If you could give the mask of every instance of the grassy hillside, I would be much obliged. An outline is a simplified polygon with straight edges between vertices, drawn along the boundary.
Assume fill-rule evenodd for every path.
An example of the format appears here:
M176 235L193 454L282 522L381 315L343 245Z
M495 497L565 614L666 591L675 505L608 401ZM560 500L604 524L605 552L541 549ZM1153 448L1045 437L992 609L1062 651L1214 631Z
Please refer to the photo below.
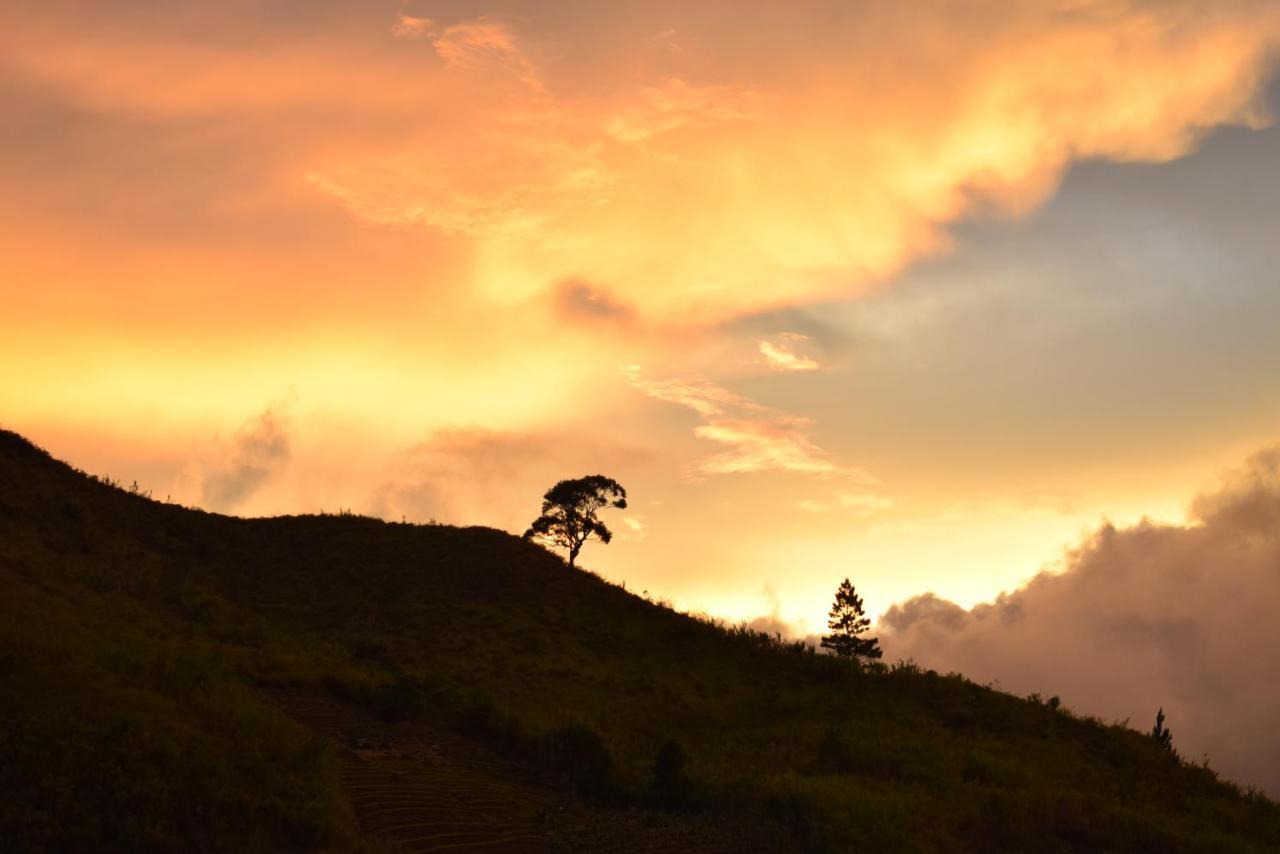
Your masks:
M752 851L1280 851L1280 807L1168 755L1143 735L946 676L901 666L870 673L747 632L730 631L640 599L507 534L488 529L394 524L350 516L233 519L155 502L74 471L9 432L0 437L0 851Z

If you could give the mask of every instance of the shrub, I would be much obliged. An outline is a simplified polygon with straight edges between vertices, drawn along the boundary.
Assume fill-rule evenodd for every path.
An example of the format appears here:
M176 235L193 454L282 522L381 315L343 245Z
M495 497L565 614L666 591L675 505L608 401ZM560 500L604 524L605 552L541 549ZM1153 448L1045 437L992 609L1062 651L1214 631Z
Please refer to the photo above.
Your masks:
M658 806L665 809L675 809L685 806L689 797L689 782L686 775L686 754L682 745L676 740L668 740L659 747L653 764L650 788L653 797Z
M375 685L370 693L368 705L377 717L386 722L396 722L413 719L421 715L426 706L425 699L419 685L409 676L402 675L393 680Z
M573 792L589 801L604 802L617 802L622 800L622 792L614 777L614 759L597 730L580 723L573 723L553 731L546 739L547 757L553 771L572 788Z

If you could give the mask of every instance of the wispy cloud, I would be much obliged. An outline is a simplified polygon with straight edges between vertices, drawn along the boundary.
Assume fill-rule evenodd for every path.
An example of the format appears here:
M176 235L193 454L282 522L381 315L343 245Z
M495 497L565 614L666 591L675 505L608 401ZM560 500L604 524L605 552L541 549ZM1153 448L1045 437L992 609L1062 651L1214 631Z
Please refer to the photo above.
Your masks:
M764 110L773 97L747 87L724 85L696 85L671 74L654 85L642 87L634 105L622 109L607 122L606 128L609 136L626 143L642 143L661 134L688 128L703 128L726 123L759 121L765 115Z
M420 39L429 33L433 25L431 19L402 13L398 17L392 29L393 34L398 38L405 39Z
M647 535L647 525L643 517L639 516L624 516L621 520L623 524L623 530L619 532L619 539L641 541L645 539Z
M540 93L544 88L537 66L526 50L522 41L511 24L494 16L483 16L446 27L433 40L433 45L438 56L449 66L460 69L473 69L488 73L503 71L513 74L522 84Z
M433 28L433 21L429 18L411 13L409 0L401 0L397 5L397 12L395 21L392 27L392 33L396 38L410 40L420 39L427 35Z
M788 372L817 370L820 366L816 359L797 351L811 341L809 336L796 333L782 333L773 340L766 339L758 341L758 348L766 364L771 370Z
M699 415L703 422L693 429L697 437L725 446L726 450L697 462L690 468L693 475L735 474L769 471L783 471L826 476L848 475L862 478L869 477L858 469L840 464L810 438L810 420L767 407L699 377L656 380L645 379L638 368L633 367L627 370L632 385L651 398L686 407Z
M798 508L807 512L818 514L845 513L860 516L868 515L891 507L894 503L891 498L873 491L858 491L854 492L840 492L829 498L823 499L808 499L798 502Z

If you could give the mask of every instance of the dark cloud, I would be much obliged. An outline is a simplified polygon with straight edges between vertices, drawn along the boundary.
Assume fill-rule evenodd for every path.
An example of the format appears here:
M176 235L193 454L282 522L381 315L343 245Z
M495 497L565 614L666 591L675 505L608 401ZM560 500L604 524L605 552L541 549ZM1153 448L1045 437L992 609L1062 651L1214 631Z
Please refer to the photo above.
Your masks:
M958 671L978 681L997 681L1004 690L1060 696L1072 709L1148 728L1158 706L1164 706L1180 752L1197 760L1207 754L1213 766L1233 779L1280 794L1280 733L1273 721L1280 702L1280 565L1280 448L1258 453L1214 490L1194 499L1187 525L1160 524L1145 520L1127 529L1105 525L1064 558L1062 573L1042 573L1020 589L967 611L929 593L893 607L880 620L886 652L944 671Z
M240 505L274 476L282 471L290 458L290 443L282 406L273 406L257 416L246 421L235 434L226 460L205 476L202 485L203 505L215 510L228 511Z

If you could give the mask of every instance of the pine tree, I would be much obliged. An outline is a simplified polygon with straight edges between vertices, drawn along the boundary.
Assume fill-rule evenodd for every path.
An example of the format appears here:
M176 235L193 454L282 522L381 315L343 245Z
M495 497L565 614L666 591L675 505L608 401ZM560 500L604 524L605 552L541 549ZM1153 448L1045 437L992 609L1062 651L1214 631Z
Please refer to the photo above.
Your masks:
M1172 741L1172 734L1170 730L1164 726L1165 715L1161 706L1157 713L1156 722L1151 733L1152 738L1156 741L1158 745L1166 751L1173 752Z
M875 637L859 637L870 628L871 621L864 613L862 600L847 577L838 588L833 606L830 610L828 624L831 634L822 638L821 646L832 651L837 656L859 659L879 659L883 655Z

